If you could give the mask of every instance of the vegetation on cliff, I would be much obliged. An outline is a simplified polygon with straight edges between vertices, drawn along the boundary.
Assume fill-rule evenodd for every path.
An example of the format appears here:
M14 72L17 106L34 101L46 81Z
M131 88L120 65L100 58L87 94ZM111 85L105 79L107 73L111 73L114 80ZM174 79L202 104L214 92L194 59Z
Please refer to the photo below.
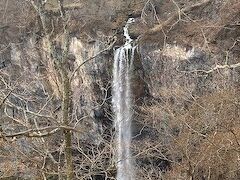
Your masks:
M168 0L119 0L0 0L0 157L0 179L111 179L116 178L115 153L115 133L111 101L111 92L113 53L114 48L123 45L123 27L129 17L135 17L135 22L129 27L130 35L139 46L133 62L134 66L131 81L134 103L133 135L131 148L136 167L136 179L192 179L225 179L234 180L240 179L240 164L239 160L240 142L239 104L240 30L240 4L238 0Z

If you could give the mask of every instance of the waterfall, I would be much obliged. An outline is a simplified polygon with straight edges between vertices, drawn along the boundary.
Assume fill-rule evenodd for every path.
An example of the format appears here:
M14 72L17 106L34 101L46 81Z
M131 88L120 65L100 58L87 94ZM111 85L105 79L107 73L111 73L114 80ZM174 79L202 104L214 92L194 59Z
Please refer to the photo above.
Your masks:
M127 22L126 26L124 28L124 34L126 41L124 45L115 50L114 55L113 80L113 99L112 97L113 108L115 115L116 142L116 154L117 180L133 180L134 178L133 161L131 155L130 147L131 141L131 123L132 113L131 108L132 104L131 99L131 89L130 87L131 71L134 55L134 51L136 47L132 45L132 40L128 32L128 27L130 23L134 22L134 18L130 18Z

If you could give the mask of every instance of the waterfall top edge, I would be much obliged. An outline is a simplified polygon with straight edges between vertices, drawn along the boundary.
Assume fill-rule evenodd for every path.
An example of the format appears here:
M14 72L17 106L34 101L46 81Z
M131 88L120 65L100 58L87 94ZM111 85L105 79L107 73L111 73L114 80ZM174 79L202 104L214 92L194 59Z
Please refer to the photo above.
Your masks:
M134 40L130 37L128 29L130 24L136 21L135 20L134 18L129 18L126 24L123 29L124 31L124 36L126 39L126 41L124 45L126 47L130 46L131 47L132 47L131 42Z

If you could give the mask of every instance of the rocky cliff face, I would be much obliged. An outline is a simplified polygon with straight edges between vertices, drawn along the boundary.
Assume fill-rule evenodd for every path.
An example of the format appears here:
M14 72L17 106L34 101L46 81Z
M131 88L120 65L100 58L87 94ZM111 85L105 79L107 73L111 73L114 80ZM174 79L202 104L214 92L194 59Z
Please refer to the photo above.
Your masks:
M204 139L216 143L214 133L228 133L233 143L234 148L238 150L240 145L233 139L240 136L234 128L240 127L236 121L239 111L233 104L237 106L239 99L235 99L238 94L239 82L240 32L239 24L240 20L240 3L236 0L223 1L213 0L193 1L183 0L162 1L158 0L140 1L133 0L129 1L99 0L90 2L66 0L64 6L70 16L69 26L71 38L70 53L68 59L69 75L81 64L80 70L75 73L71 84L73 101L72 110L74 118L72 123L79 132L74 133L75 144L83 143L82 155L88 151L90 146L111 152L111 148L103 149L112 143L113 131L112 124L113 118L111 104L111 91L113 56L112 44L117 47L123 44L123 33L122 28L129 17L135 17L135 22L130 27L130 34L135 40L138 47L134 62L134 72L131 81L135 104L135 119L133 125L133 151L136 156L138 179L158 179L162 178L173 179L177 178L186 179L190 177L200 179L206 179L209 172L212 179L226 178L233 179L239 179L239 174L221 170L217 172L216 167L212 167L213 172L208 171L205 164L196 165L201 152L191 154L194 148L201 148L207 146ZM27 18L17 7L20 1L10 0L5 11L1 9L2 17L6 16L0 27L1 50L0 59L1 76L9 81L1 83L3 96L7 93L9 84L17 84L16 93L10 95L5 110L2 110L3 127L5 132L13 132L22 126L31 127L35 119L24 113L42 112L41 107L47 104L47 109L43 109L45 117L40 117L39 124L59 124L54 119L59 116L60 100L58 76L53 70L55 65L46 58L45 46L34 10L28 4L23 8L33 16ZM101 177L114 176L115 172L112 162L106 155L99 162L99 167L91 169L87 163L83 165L88 173L92 172L97 173L84 178L93 177L97 179ZM48 1L47 6L52 22L48 23L55 28L62 27L57 21L59 15L57 1ZM56 137L47 145L50 153L49 158L60 158L61 154L54 148L60 139ZM227 115L233 122L222 131L221 124L224 118L228 123ZM186 150L175 141L185 143L191 147ZM60 29L56 37L57 41L60 45L62 33ZM222 106L233 110L224 114ZM32 143L34 148L45 142L36 142ZM19 16L15 15L9 16L14 11L19 12ZM15 127L14 122L20 122L20 126ZM236 168L231 162L228 168ZM196 105L200 108L199 112L195 112ZM9 116L13 119L9 124ZM214 154L218 149L210 151ZM218 119L214 114L220 114ZM79 158L76 154L76 161L84 156ZM193 139L189 140L192 132ZM205 112L201 109L209 108ZM9 151L4 147L2 151ZM223 162L227 159L224 155ZM20 161L14 161L20 165ZM107 175L103 175L104 169Z

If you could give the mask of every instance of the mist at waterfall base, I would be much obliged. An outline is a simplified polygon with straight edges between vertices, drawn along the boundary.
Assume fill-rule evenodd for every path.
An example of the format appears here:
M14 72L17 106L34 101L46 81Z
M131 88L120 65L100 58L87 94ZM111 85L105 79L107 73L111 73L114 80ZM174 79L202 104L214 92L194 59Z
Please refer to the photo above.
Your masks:
M130 18L127 22L126 26L124 28L124 34L126 41L124 45L115 50L114 55L113 80L113 95L112 100L113 108L115 115L116 142L116 158L117 176L117 180L131 180L135 179L134 177L134 173L133 160L131 156L131 152L130 148L131 142L131 123L132 115L131 106L132 108L131 91L130 83L131 77L131 71L134 57L134 53L136 46L132 46L132 40L128 32L128 27L130 23L134 22L134 18Z

